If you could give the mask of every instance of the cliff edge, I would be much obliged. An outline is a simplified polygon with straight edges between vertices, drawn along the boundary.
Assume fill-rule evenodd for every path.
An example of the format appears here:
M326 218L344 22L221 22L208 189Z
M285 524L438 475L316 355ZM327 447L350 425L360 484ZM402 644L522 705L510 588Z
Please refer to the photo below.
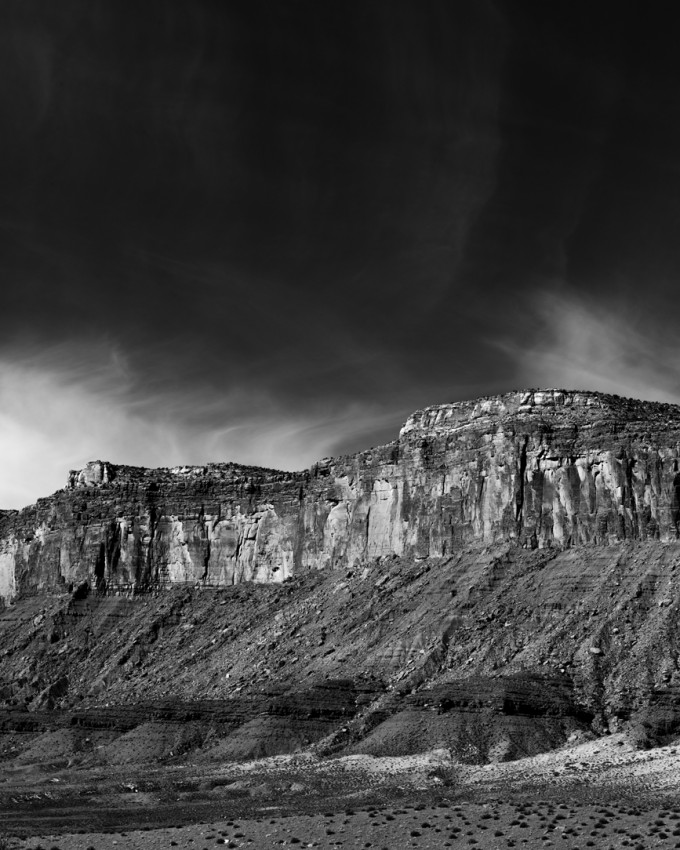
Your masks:
M551 389L531 390L426 408L410 416L395 441L354 455L322 460L308 470L294 473L230 464L146 470L97 460L69 474L66 488L21 511L0 512L0 598L76 586L85 581L102 592L137 593L181 583L226 586L244 581L279 582L292 575L329 567L348 567L390 554L417 559L446 556L466 545L511 542L526 548L566 547L649 540L676 541L680 526L680 406L637 401L599 393Z

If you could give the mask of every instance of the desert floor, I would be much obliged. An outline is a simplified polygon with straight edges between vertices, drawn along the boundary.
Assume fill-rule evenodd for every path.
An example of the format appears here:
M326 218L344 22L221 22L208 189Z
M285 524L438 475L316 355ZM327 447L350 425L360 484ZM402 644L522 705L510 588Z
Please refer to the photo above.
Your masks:
M178 766L173 778L161 769L147 771L145 788L140 777L123 781L123 773L100 776L85 772L42 776L57 792L40 791L36 774L4 778L0 830L5 829L7 847L25 850L104 850L132 848L295 847L431 848L448 847L501 848L542 847L569 850L624 848L680 847L680 749L672 746L645 751L635 750L623 735L614 735L531 758L481 767L455 764L445 750L402 758L347 757L320 761L306 756L278 757L249 763L197 769L195 765Z
M137 831L37 837L9 846L67 850L109 850L113 848L190 848L200 850L222 846L263 848L288 846L329 848L333 847L402 848L474 847L479 849L523 847L594 848L621 848L680 847L680 809L644 809L613 805L560 804L538 801L524 804L490 803L442 804L432 807L422 805L351 810L327 814L232 820L177 828Z

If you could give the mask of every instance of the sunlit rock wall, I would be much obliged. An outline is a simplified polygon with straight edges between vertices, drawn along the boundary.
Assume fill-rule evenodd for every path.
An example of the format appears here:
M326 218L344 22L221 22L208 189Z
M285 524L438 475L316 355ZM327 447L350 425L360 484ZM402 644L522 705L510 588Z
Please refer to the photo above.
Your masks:
M17 593L63 588L85 581L105 592L134 593L174 583L230 584L250 580L275 583L300 570L345 566L393 553L420 558L445 554L466 543L512 540L529 547L605 544L628 539L677 540L680 523L680 408L592 393L551 390L531 391L428 408L411 415L395 442L351 456L324 460L305 472L291 473L228 464L149 470L96 461L69 475L67 488L20 512L0 513L0 596L7 600Z

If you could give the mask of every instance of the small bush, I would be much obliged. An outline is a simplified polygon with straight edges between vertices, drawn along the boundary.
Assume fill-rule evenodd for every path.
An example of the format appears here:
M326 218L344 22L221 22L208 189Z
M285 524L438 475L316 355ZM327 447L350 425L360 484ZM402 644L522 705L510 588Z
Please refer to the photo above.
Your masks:
M428 772L428 778L435 780L445 787L450 787L459 783L459 770L449 767L438 766Z

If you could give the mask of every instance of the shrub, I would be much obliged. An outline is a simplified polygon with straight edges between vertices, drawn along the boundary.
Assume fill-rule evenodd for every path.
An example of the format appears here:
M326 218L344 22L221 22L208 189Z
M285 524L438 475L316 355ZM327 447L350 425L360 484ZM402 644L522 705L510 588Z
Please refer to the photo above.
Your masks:
M459 770L452 767L437 766L428 772L428 778L433 779L445 787L450 787L458 784L459 778Z

